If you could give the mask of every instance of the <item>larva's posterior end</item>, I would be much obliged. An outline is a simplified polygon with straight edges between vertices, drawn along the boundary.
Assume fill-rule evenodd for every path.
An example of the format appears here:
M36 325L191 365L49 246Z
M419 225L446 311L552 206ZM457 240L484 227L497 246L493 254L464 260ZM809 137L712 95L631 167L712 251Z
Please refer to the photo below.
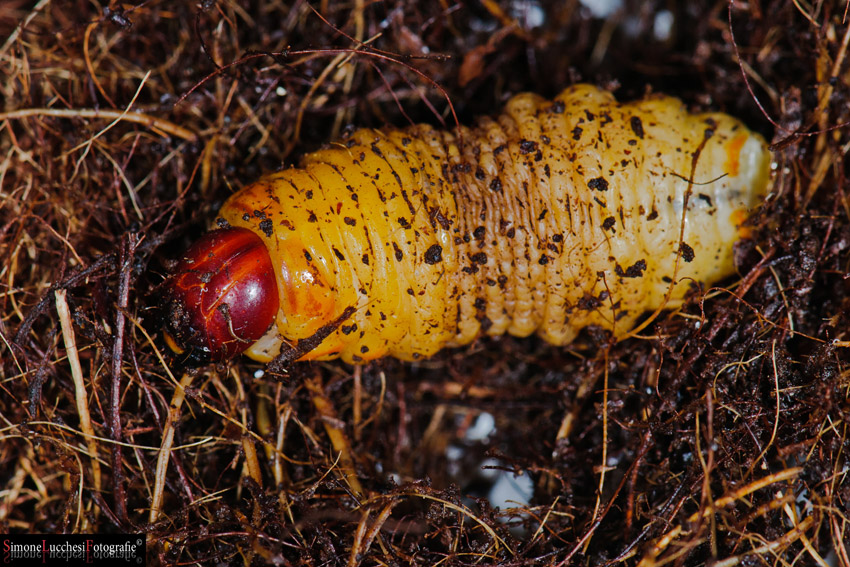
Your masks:
M279 300L274 268L267 249L261 238L249 230L242 228L228 228L209 232L187 250L165 287L163 313L163 335L166 345L185 363L194 365L226 360L244 351L263 335L274 321L279 305Z
M749 132L740 143L733 142L730 146L730 156L734 155L735 170L733 175L740 176L742 186L747 188L746 197L743 203L744 207L733 211L730 220L737 229L737 239L752 237L752 227L746 224L752 210L762 202L769 192L770 186L770 170L771 154L765 141L760 134Z

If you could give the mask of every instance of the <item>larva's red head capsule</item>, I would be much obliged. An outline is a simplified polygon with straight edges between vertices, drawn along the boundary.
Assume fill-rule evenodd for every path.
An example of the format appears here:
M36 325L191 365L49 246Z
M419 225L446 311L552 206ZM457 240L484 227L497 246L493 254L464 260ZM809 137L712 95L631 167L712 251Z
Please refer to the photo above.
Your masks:
M279 299L274 267L267 248L259 236L246 228L228 228L209 232L187 250L165 287L164 337L168 347L190 364L225 360L243 351L265 334L275 319L279 306Z

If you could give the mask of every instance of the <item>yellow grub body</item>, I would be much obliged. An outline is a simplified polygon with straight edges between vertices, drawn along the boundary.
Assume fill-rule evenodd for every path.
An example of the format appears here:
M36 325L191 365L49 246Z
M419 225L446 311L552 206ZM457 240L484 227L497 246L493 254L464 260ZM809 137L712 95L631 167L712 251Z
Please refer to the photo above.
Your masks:
M618 103L610 93L588 85L575 85L551 101L529 93L513 97L499 117L480 119L475 127L444 131L421 125L395 130L363 129L302 159L301 167L272 173L230 197L219 214L232 225L250 228L263 238L278 269L280 308L275 325L246 353L256 360L270 361L283 346L309 337L353 305L356 312L302 360L338 358L355 363L390 355L408 361L431 356L442 348L467 344L481 334L526 336L535 333L556 346L570 343L586 325L600 325L618 338L629 332L643 312L659 308L676 277L668 307L679 305L691 282L711 283L734 273L733 244L748 213L768 191L769 153L763 139L734 118L720 113L689 114L679 100L658 94L631 103Z

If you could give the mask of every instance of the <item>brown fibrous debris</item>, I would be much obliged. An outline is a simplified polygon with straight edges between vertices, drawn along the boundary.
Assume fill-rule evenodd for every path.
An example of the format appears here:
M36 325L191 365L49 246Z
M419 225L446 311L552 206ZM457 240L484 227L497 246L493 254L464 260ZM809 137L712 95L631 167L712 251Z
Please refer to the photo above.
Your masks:
M144 532L153 562L292 564L729 565L832 564L850 567L850 461L850 242L848 26L845 3L761 2L718 4L625 1L619 12L598 18L577 2L386 3L328 2L241 7L225 2L114 4L99 13L94 4L12 1L0 12L0 99L0 389L1 532ZM341 363L291 364L282 378L245 359L183 376L159 338L155 296L172 259L213 222L218 205L234 190L355 127L426 122L445 128L498 110L509 96L524 90L550 96L579 79L612 89L620 100L638 99L650 89L679 97L694 110L719 110L735 115L773 142L774 188L736 248L740 277L694 292L680 310L662 313L636 337L612 344L604 332L588 328L570 349L549 347L534 339L489 339L412 365L384 360L356 370ZM493 481L487 470L529 474L534 486L531 502L497 510L485 499ZM484 436L469 433L486 412L496 425ZM165 473L155 502L156 470Z

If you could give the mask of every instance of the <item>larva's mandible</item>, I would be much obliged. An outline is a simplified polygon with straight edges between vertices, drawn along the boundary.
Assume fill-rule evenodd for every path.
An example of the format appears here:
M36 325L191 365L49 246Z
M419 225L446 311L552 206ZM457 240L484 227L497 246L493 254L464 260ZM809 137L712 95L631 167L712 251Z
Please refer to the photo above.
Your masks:
M661 306L674 278L711 282L734 273L732 246L748 213L767 192L770 156L763 139L734 118L721 113L689 114L678 99L657 95L622 105L609 93L589 85L575 85L551 101L528 93L513 97L500 117L480 119L475 127L445 132L423 125L397 130L358 129L351 137L303 157L301 166L271 174L231 196L219 213L231 228L212 232L187 252L167 288L171 291L165 334L170 347L198 359L222 359L243 351L258 361L270 361L286 346L308 339L349 313L338 327L301 358L361 362L388 355L408 360L431 356L443 347L467 344L480 334L526 336L536 332L551 344L568 344L584 326L599 325L622 337L642 313ZM669 305L680 302L689 285L675 286Z

